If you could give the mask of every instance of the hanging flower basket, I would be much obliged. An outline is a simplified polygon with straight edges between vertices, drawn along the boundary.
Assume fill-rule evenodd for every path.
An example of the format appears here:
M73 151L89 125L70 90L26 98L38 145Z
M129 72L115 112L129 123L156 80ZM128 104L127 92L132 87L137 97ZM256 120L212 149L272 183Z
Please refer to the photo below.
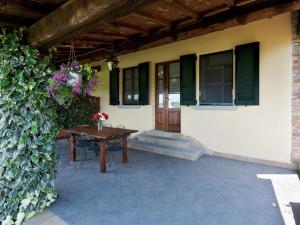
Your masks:
M72 39L70 50L69 60L67 65L61 65L58 71L54 72L49 80L49 85L46 91L50 92L53 97L58 104L67 108L72 103L72 99L76 96L81 95L89 95L93 93L96 85L99 81L96 75L96 70L92 69L91 64L81 64L76 61L76 56L74 47Z
M51 94L57 103L67 108L71 103L73 98L79 95L89 95L93 93L95 89L95 87L99 80L96 76L96 70L92 69L91 65L87 64L81 64L75 61L69 65L61 65L59 70L54 72L49 80L49 85L47 89Z

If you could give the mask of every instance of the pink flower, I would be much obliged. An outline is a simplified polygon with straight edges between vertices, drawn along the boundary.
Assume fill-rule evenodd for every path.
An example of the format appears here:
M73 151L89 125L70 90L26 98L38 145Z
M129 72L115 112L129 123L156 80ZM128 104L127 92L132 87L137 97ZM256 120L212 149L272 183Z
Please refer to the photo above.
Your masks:
M66 71L66 67L62 65L60 67L60 71Z
M48 92L53 93L53 88L52 87L48 87L47 90Z
M74 87L72 90L72 92L76 94L80 94L81 93L81 89L77 87Z

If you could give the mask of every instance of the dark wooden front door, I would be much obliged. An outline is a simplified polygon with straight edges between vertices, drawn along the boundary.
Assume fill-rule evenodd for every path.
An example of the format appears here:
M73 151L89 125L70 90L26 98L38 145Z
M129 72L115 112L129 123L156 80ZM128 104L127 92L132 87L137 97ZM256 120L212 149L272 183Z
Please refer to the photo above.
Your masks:
M180 65L179 61L172 61L170 62L160 63L156 64L156 94L155 115L156 129L161 130L177 132L181 132L181 125L180 94Z

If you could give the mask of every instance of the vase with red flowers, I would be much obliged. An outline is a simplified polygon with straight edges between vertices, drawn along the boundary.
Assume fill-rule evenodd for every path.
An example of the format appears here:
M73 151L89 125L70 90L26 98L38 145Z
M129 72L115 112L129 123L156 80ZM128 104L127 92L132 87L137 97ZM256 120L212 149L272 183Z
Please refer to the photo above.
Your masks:
M108 120L109 118L108 114L104 113L96 113L92 115L92 120L96 122L97 122L97 126L98 130L99 131L103 129L103 125L104 121Z

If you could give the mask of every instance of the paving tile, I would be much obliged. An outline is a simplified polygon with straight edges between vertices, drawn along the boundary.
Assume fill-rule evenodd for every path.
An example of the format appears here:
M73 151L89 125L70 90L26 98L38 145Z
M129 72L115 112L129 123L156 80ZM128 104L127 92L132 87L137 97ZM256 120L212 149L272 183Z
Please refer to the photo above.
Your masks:
M226 199L224 198L221 199L211 200L206 201L208 202L208 206L212 209L218 214L227 214L238 213L238 209Z
M227 225L250 225L253 224L249 221L248 221L246 217L240 213L236 213L232 214L225 214L221 216Z
M256 214L251 213L247 214L246 217L252 224L257 225L284 225L283 219L266 214L268 213L261 212L263 213L254 213Z
M100 175L98 162L92 161L69 163L69 144L60 141L58 145L58 151L61 155L58 173L55 184L59 197L47 210L35 216L24 224L29 225L75 225L241 225L279 225L284 224L282 213L293 214L288 202L299 202L300 197L299 180L292 178L294 171L212 156L203 156L197 161L192 161L177 159L141 151L129 150L129 161L127 165L120 163L120 159L110 160L107 173ZM272 176L276 178L276 187ZM280 199L276 195L280 191ZM281 200L281 204L274 204Z

